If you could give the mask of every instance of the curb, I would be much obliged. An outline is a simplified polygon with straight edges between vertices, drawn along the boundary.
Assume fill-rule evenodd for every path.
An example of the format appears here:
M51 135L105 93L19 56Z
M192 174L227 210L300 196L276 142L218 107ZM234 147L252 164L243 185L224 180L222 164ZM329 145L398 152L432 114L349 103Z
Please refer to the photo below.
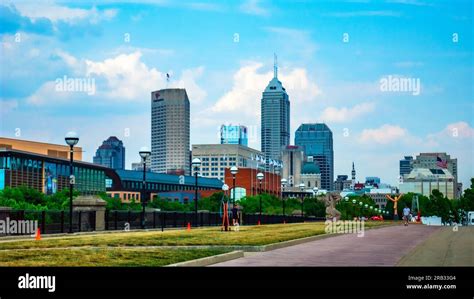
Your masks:
M227 253L221 254L203 258L188 261L167 265L163 267L199 267L206 266L227 261L239 258L244 257L244 252L241 250L236 250L238 251L234 251Z

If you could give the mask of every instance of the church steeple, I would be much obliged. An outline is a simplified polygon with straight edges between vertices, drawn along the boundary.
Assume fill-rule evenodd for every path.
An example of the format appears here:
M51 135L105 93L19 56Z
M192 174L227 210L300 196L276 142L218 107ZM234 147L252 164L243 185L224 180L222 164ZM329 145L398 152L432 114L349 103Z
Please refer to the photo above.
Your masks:
M351 171L352 176L352 180L353 184L355 183L356 175L355 167L354 165L354 161L352 164L352 173Z

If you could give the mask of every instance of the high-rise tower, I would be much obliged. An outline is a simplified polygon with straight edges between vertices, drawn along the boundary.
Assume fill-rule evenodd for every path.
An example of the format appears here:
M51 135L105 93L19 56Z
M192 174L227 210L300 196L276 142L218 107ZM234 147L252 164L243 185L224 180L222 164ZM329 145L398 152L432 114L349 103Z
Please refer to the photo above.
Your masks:
M274 76L267 86L263 93L261 101L261 149L268 164L270 160L281 160L281 153L283 148L289 145L290 131L290 103L288 94L282 84L278 79L277 58L275 54L274 63Z
M165 89L151 92L151 136L151 169L155 172L165 173L186 174L190 174L190 103L185 89Z
M302 148L308 160L312 160L313 162L318 164L321 174L321 187L332 192L334 182L333 180L334 166L333 137L332 132L326 124L322 123L315 123L313 124L303 124L295 131L295 145Z

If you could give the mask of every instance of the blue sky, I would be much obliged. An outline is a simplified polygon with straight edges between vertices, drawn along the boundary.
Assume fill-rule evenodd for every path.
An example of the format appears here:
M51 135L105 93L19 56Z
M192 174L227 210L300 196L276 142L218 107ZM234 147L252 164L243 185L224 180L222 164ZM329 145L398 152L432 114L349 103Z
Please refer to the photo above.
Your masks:
M403 156L430 151L447 152L458 159L459 177L465 185L474 174L473 23L473 5L471 1L426 1L420 0L362 1L161 1L99 1L41 1L2 1L0 8L1 67L0 112L0 135L62 144L65 132L75 129L80 135L86 161L91 159L100 143L110 135L115 135L123 140L127 149L127 166L139 159L137 152L142 145L150 146L150 91L167 87L183 87L187 89L191 104L191 143L218 143L218 126L223 123L240 123L250 127L250 146L259 149L259 111L261 93L273 75L273 52L278 55L279 77L290 95L292 142L298 125L304 122L326 122L334 133L335 174L349 174L354 160L360 181L367 176L379 176L387 183L397 184L398 162ZM82 90L66 92L55 89L56 79L67 78L94 78L96 91L90 96ZM389 77L419 80L421 88L418 96L411 91L382 91L380 80ZM172 76L166 82L166 72Z

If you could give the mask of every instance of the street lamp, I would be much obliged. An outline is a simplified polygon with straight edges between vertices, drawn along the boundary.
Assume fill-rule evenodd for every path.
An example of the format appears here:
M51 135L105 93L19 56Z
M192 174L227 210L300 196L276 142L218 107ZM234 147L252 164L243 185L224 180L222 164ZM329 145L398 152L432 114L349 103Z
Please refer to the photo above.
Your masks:
M314 196L316 197L319 190L318 187L313 187Z
M353 204L356 204L356 200L354 198L352 201Z
M345 198L344 196L344 200L347 202L349 199L350 198L346 196Z
M259 181L259 223L261 223L262 205L261 197L262 187L262 181L264 178L264 174L260 172L257 174L257 178Z
M73 233L72 227L73 209L73 187L75 183L75 177L73 171L73 154L74 152L73 147L79 142L79 138L77 134L74 132L68 132L65 137L65 141L68 146L69 144L70 150L70 175L69 179L70 195L70 206L69 227L69 233Z
M235 187L236 175L238 172L238 168L236 166L232 166L230 169L231 175L232 173L233 181L233 190L232 209L235 205Z
M305 216L304 215L304 197L306 197L302 194L301 209L301 217ZM301 192L303 193L305 186L305 184L304 183L300 183L299 185Z
M281 196L283 212L283 217L285 221L285 204L284 197L283 193L286 185L287 183L287 179L283 178L281 180Z
M201 160L198 158L194 158L192 161L192 166L194 171L195 181L195 194L194 198L195 204L195 210L194 217L196 227L198 222L197 218L198 212L198 176L199 168L201 165Z
M143 176L142 193L141 197L142 209L142 218L141 225L142 229L145 229L145 225L146 219L145 215L146 201L146 164L147 158L151 155L151 151L146 147L142 147L139 152L140 157L142 158L143 166Z

